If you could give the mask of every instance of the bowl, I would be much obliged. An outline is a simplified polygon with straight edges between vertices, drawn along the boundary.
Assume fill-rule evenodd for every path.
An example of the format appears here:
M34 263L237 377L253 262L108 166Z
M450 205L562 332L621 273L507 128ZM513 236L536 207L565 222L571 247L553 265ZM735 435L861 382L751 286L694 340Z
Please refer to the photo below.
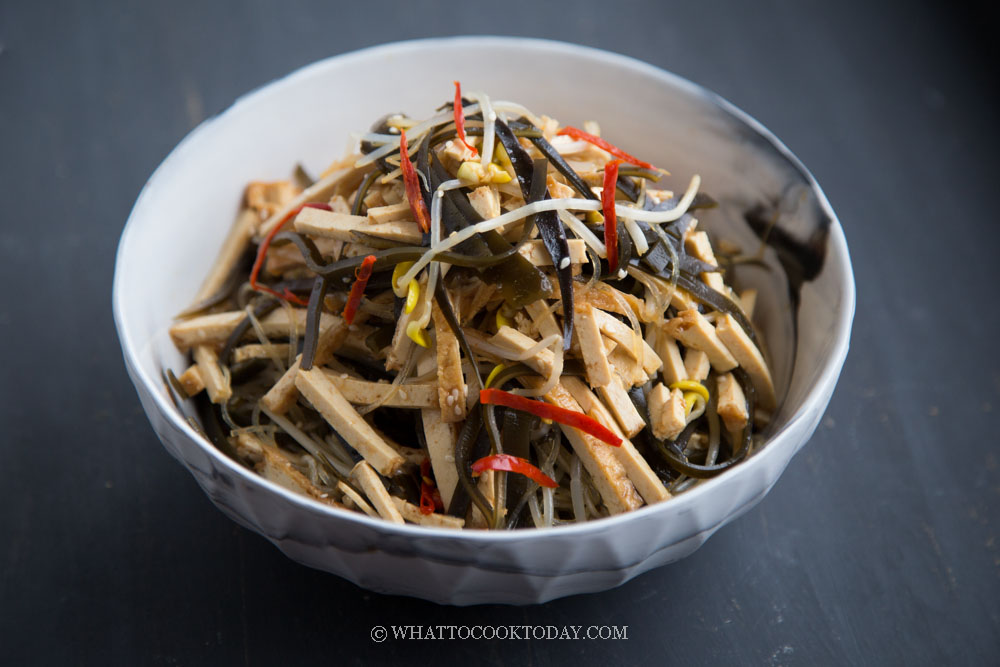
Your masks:
M759 502L814 431L828 403L847 354L855 300L853 276L844 234L822 190L798 159L763 126L721 98L679 77L629 57L564 43L521 38L461 37L389 44L334 57L312 64L240 98L226 111L198 126L170 153L145 184L126 223L117 253L112 303L126 367L153 428L166 449L188 469L215 505L239 524L268 538L294 561L336 574L370 590L454 604L542 602L564 596L613 588L639 574L691 554L718 529ZM315 173L346 151L355 136L387 112L404 111L421 118L451 97L454 78L497 99L509 99L570 124L599 120L603 134L624 148L672 171L667 187L683 190L693 172L702 175L704 188L722 205L700 217L706 227L753 249L760 244L746 220L776 220L764 258L773 270L741 269L736 278L760 288L757 317L769 347L781 404L769 428L767 444L744 463L666 502L605 519L549 529L506 532L449 530L410 525L401 526L320 504L267 481L220 452L188 424L188 413L173 404L162 379L162 370L183 368L185 361L166 334L174 315L191 301L235 215L244 186L249 180L286 178L298 161ZM585 73L587 86L572 87Z

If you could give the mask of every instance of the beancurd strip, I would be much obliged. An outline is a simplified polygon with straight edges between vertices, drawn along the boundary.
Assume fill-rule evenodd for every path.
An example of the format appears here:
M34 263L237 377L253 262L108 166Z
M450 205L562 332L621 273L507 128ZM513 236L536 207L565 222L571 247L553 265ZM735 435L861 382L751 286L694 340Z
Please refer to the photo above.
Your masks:
M443 528L460 529L464 527L465 523L463 519L437 513L423 514L418 506L412 504L401 498L393 496L391 498L396 508L404 519L409 522L421 525L425 525Z
M390 476L398 470L405 462L404 458L383 440L350 404L320 369L306 371L299 370L295 380L295 385L306 399L315 407L342 438L368 461L383 475Z
M650 504L668 499L672 496L653 471L648 463L625 436L618 425L602 402L593 394L579 378L567 377L564 381L564 386L587 414L602 423L623 439L620 448L614 448L614 454L627 472L629 479L646 502Z
M356 491L344 482L338 482L337 489L344 495L345 499L349 499L356 506L366 514L374 518L380 518L379 513Z
M179 323L170 328L170 335L173 341L180 349L185 350L195 345L220 345L225 343L230 334L246 317L246 313L241 311L210 314L193 318ZM305 309L294 309L295 322L289 322L288 312L282 310L276 310L261 318L260 323L264 333L268 338L288 336L290 325L294 325L299 334L304 332L307 316ZM324 328L332 323L332 315L325 313L321 317L320 327Z
M221 403L226 401L233 395L229 376L221 369L218 356L212 347L205 345L198 345L193 350L193 357L212 403Z
M266 237L276 225L280 223L290 212L308 202L329 200L335 188L348 177L360 173L361 164L350 168L341 169L332 173L309 187L260 225L258 232L259 236Z
M393 523L400 524L405 523L403 518L381 480L371 466L366 461L360 461L351 472L351 478L358 482L381 517Z
M635 509L642 505L643 501L630 480L624 467L612 451L618 448L608 446L597 439L570 426L560 425L560 430L568 440L590 474L598 491L611 514L617 514ZM545 396L545 401L571 411L582 412L581 407L561 383ZM541 381L526 377L521 381L530 388L536 388L541 385ZM549 473L543 467L543 472Z
M252 237L254 226L258 218L252 209L247 208L241 211L227 237L212 269L193 300L195 304L203 301L220 289L226 281L229 274L239 262Z

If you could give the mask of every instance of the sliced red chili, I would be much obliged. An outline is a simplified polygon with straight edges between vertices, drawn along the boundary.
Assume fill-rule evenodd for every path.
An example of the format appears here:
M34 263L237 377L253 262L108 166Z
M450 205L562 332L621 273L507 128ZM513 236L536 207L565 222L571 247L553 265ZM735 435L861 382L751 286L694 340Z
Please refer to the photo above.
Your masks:
M368 255L364 259L359 267L356 268L355 273L356 279L352 287L343 312L343 316L348 325L352 324L362 298L367 283L372 273L372 269L377 257L373 255Z
M620 446L622 440L609 429L596 420L584 414L540 401L530 399L506 391L490 388L480 390L480 402L484 404L490 404L503 406L530 413L543 418L576 428L612 446Z
M251 272L249 281L252 289L268 293L278 298L303 306L308 306L308 301L300 298L286 288L282 294L264 285L258 284L257 279L265 260L267 251L273 239L286 223L300 213L303 208L316 208L328 211L333 210L328 204L317 202L309 202L297 207L284 216L279 223L272 228L258 248L258 252Z
M424 232L430 231L430 219L426 204L422 195L418 176L408 154L408 148L405 129L400 135L400 153L401 167L407 199L418 224Z
M603 186L601 197L604 217L604 237L607 253L609 272L613 275L618 271L618 244L617 223L615 207L615 197L618 175L618 166L624 161L620 159L614 159L605 164Z
M465 131L465 123L464 110L462 104L462 99L460 82L456 80L453 82L455 86L455 97L453 105L454 111L454 120L456 127L457 134L459 139L474 155L478 155L477 149L467 141Z
M497 454L482 458L473 463L471 467L474 475L477 476L488 470L518 473L531 479L541 486L552 488L558 487L558 483L544 473L538 468L523 458L504 454Z
M421 481L420 510L422 514L427 515L434 513L437 510L444 511L443 502L434 481L430 476L431 472L429 459L424 459L420 466L421 474Z
M652 164L638 159L623 150L599 137L593 135L571 126L567 126L559 130L557 134L561 136L565 135L576 139L585 141L602 149L621 159L626 162L648 169L657 169Z

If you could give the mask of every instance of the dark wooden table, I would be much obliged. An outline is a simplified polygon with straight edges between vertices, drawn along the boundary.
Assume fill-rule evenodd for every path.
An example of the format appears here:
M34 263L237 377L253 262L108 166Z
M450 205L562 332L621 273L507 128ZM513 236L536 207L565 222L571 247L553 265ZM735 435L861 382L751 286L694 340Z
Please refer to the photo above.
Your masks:
M985 12L902 4L769 2L670 8L658 2L464 3L431 11L415 3L245 3L233 1L156 3L0 3L0 257L2 364L0 467L0 650L4 664L323 664L485 659L520 664L604 663L995 664L1000 660L1000 497L998 317L997 81L995 37ZM579 42L636 56L708 86L760 119L800 156L824 186L846 229L859 288L852 350L831 406L816 435L761 504L719 533L695 555L608 592L528 608L488 607L458 609L373 594L285 559L272 545L226 520L155 440L124 371L109 309L113 258L120 231L143 181L186 132L244 92L311 61L382 41L461 33L518 34ZM374 624L627 624L627 641L371 642Z

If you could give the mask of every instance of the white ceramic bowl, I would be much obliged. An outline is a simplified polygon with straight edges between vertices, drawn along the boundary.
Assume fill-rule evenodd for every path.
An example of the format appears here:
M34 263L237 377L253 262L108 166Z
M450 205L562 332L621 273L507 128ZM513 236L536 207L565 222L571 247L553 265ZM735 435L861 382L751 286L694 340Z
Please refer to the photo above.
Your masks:
M750 508L768 492L791 458L810 437L828 403L847 353L855 298L852 270L843 233L822 191L802 164L764 127L717 96L674 75L624 56L562 43L514 38L472 37L397 43L334 57L309 66L249 94L187 136L159 166L140 194L120 240L114 280L113 307L126 365L153 428L168 451L189 470L215 504L238 523L267 537L292 559L349 579L364 588L454 604L529 603L614 587L643 572L689 555L721 526ZM298 160L315 173L347 148L350 134L364 131L386 112L403 111L422 117L451 97L454 78L497 99L509 99L573 125L598 119L604 134L620 146L672 171L667 186L682 191L693 172L703 175L703 189L722 201L722 209L701 215L703 224L753 248L757 247L741 213L758 205L780 207L779 230L785 237L818 243L822 269L801 291L797 336L782 272L747 271L740 279L762 287L758 308L783 401L766 446L748 461L672 500L612 518L548 530L458 532L415 526L399 526L321 505L267 481L227 457L198 435L167 396L160 371L185 365L166 333L172 317L191 301L234 216L246 182L259 178L285 178Z

